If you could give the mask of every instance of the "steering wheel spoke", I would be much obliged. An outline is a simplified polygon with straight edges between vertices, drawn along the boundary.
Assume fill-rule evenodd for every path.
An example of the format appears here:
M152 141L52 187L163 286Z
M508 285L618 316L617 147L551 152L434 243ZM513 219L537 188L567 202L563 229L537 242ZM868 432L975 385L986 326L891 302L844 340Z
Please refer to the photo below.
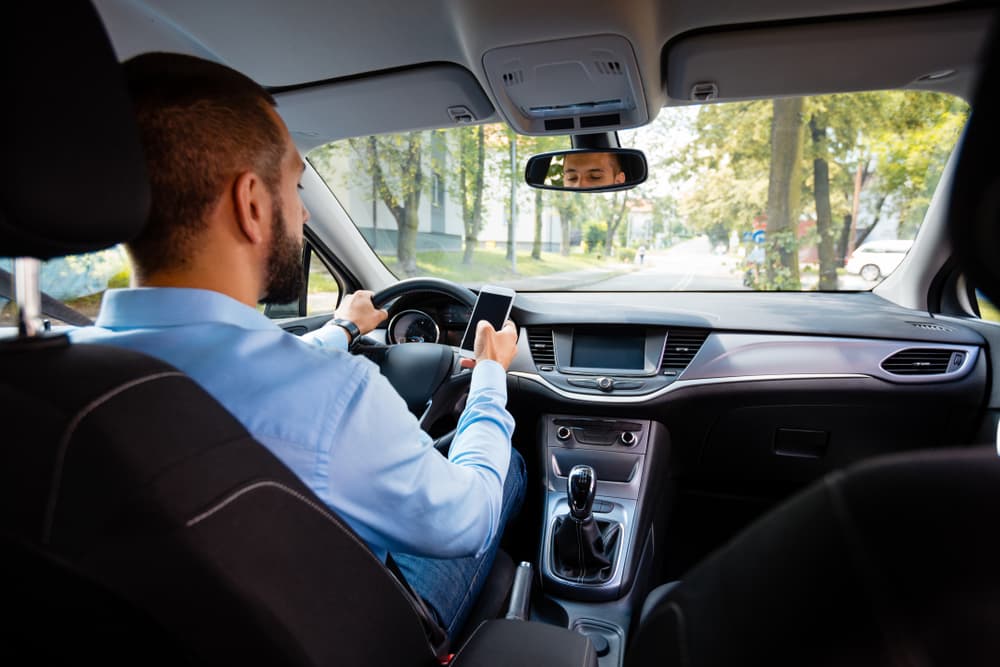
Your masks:
M461 367L458 348L436 343L409 343L393 345L365 345L363 338L352 351L364 354L379 364L382 373L402 396L411 412L418 418L423 429L428 432L438 420L450 414L463 404L472 371ZM476 296L470 289L449 281L435 278L413 278L400 281L373 295L373 302L376 308L383 308L405 294L417 292L427 292L446 295L471 308L475 304Z

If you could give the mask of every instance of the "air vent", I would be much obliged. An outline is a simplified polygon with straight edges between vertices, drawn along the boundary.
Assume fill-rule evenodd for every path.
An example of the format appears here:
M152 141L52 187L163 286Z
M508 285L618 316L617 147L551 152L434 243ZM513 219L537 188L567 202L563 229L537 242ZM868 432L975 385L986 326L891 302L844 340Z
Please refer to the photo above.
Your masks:
M506 72L502 75L502 79L505 85L509 87L510 86L517 85L523 83L524 75L522 70L511 71Z
M552 329L530 328L527 333L528 337L528 342L532 357L536 365L554 364L555 360Z
M668 334L660 367L661 371L674 371L678 373L686 368L693 359L709 334L706 330L670 330Z
M925 330L944 332L953 332L953 329L943 325L931 323L910 321L908 323L917 328Z
M882 369L889 373L897 375L937 375L957 370L964 364L966 352L944 349L912 348L899 351L884 360L881 364Z
M598 72L604 75L624 75L624 70L622 64L616 61L597 61L594 63Z

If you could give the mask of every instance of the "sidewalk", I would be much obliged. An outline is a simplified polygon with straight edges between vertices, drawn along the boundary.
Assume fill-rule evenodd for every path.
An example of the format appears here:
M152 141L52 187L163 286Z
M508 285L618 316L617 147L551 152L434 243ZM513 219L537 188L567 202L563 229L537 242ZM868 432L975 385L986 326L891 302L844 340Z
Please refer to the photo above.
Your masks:
M637 266L622 264L612 264L607 267L595 268L500 281L496 281L496 284L517 290L534 291L548 291L581 290L587 287L636 270Z

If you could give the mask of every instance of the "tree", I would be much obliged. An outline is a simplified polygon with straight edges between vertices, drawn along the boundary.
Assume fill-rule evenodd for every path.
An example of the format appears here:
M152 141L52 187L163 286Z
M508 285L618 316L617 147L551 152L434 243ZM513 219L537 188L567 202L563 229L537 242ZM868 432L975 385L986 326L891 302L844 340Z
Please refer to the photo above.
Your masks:
M464 235L463 264L471 265L474 251L478 243L478 235L483 225L483 203L486 161L486 146L485 129L483 125L472 127L464 127L458 130L458 139L454 159L458 162L457 183L458 197L461 204Z
M398 230L396 255L402 272L409 276L416 275L416 241L419 222L419 206L424 184L423 150L427 134L420 131L402 134L373 136L348 140L358 166L354 174L366 174L372 183L375 194L385 205L392 215Z
M605 250L609 256L614 256L614 235L622 223L628 216L628 203L633 190L625 190L623 191L615 191L610 198L605 198L603 207L606 211L606 231Z
M768 285L776 289L800 289L798 257L797 228L800 203L801 185L800 175L803 97L795 98L781 98L773 100L773 116L771 126L771 158L767 210L767 229L768 259L766 263L766 277Z

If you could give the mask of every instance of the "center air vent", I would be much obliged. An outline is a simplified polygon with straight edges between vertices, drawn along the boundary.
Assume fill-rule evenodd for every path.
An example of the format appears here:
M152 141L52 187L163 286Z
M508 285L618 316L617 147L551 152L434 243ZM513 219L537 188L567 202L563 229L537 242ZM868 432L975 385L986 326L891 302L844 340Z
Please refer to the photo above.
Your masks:
M686 368L694 358L709 334L706 330L669 330L660 366L661 371L674 371L678 373Z
M897 375L937 375L957 370L965 363L965 352L945 349L912 348L899 351L882 361L881 366L886 372Z
M551 365L555 363L554 347L553 342L552 330L547 328L529 328L527 332L528 342L532 357L536 365Z

